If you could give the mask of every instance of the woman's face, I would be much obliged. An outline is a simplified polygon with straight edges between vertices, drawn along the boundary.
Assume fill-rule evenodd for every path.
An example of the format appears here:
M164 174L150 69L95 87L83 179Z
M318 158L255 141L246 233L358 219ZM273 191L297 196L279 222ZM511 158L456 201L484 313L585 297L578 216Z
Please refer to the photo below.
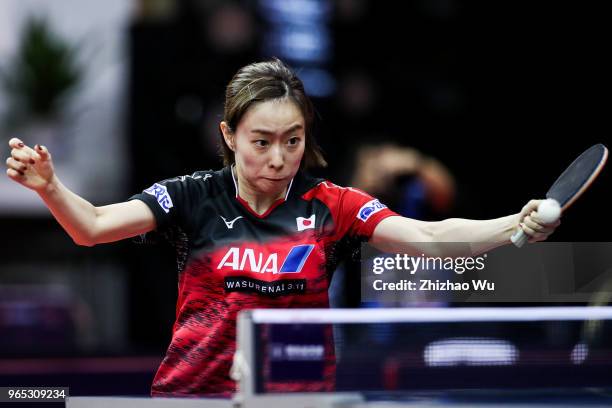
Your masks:
M251 106L243 116L234 133L230 133L224 121L221 126L226 143L234 151L236 164L241 178L248 183L250 187L259 192L271 194L276 194L283 190L299 170L305 147L305 125L303 116L298 106L289 99L281 99L257 103Z

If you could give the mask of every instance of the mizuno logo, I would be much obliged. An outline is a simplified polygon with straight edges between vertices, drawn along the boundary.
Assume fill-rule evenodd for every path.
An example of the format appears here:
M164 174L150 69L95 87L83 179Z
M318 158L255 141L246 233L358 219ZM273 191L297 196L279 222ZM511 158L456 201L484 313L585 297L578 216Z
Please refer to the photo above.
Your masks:
M222 216L220 214L220 216L224 222L228 229L233 229L234 223L239 219L243 218L243 216L239 216L232 220L228 221Z

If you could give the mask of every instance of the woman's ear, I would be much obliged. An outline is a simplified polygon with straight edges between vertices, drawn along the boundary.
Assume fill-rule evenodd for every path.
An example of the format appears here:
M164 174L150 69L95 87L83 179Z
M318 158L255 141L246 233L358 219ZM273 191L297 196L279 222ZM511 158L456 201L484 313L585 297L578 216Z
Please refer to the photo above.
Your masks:
M231 130L228 124L224 121L223 120L220 124L220 129L221 131L226 144L229 148L231 151L235 152L235 136L233 132Z

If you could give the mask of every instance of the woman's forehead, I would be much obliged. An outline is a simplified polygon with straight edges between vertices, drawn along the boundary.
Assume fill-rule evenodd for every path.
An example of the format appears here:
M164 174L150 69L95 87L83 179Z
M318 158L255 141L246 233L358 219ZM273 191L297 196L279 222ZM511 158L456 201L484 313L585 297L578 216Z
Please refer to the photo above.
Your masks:
M304 119L301 110L294 102L289 99L283 99L279 100L272 100L253 104L247 111L237 127L243 127L248 130L255 129L259 129L271 132L281 132L298 124L304 129Z

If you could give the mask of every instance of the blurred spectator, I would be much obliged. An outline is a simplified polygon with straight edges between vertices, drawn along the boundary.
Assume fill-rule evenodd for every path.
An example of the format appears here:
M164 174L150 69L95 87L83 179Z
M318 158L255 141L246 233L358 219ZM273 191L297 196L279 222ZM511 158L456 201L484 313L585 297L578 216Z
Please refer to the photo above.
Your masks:
M387 143L380 145L365 144L358 149L355 155L353 176L349 185L361 189L375 197L403 216L422 220L441 219L452 210L455 194L455 180L449 170L439 161L413 148ZM367 306L361 303L360 263L356 260L350 260L336 271L330 289L330 300L332 307L354 307Z
M439 217L448 213L452 208L455 192L455 185L454 178L446 167L434 158L426 156L416 149L391 144L377 145L363 145L356 154L356 164L351 186L362 189L372 195L378 197L401 214L408 217L421 218L427 213Z

